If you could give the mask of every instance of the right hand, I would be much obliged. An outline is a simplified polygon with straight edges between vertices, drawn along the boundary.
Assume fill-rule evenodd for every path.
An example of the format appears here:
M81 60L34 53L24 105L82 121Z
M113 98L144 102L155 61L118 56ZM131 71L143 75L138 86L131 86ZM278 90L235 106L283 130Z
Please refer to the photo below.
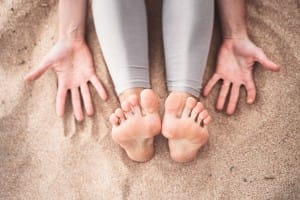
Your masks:
M204 89L204 96L208 95L216 83L221 79L223 80L223 84L220 91L216 107L218 110L222 110L224 106L227 96L230 96L227 108L227 114L232 115L235 111L237 104L239 98L240 88L243 84L245 86L247 93L247 103L251 104L254 102L256 95L256 89L253 77L253 67L255 62L258 62L265 68L272 71L279 71L280 67L269 59L265 54L262 49L259 48L252 42L247 38L245 39L225 39L222 44L219 51L218 56L216 70L214 74L211 78L207 84Z
M96 74L91 53L85 41L73 40L63 39L65 40L59 40L45 57L37 68L25 76L25 80L32 81L40 77L44 72L50 68L54 70L57 76L58 82L58 88L56 100L56 111L58 116L62 117L64 114L67 91L70 89L73 109L75 117L78 121L82 121L84 117L81 104L81 96L82 98L84 107L88 116L93 115L94 111L88 84L89 81L95 88L102 99L106 101L107 97L106 92Z

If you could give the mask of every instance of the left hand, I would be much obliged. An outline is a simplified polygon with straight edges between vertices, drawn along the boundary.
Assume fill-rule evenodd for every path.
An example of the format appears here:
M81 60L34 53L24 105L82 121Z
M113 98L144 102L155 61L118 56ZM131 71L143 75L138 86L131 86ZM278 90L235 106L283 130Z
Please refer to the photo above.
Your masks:
M223 82L219 95L216 107L219 110L223 110L225 102L227 96L230 95L229 102L227 108L227 114L233 114L235 110L239 97L239 91L241 86L244 85L246 89L247 93L247 103L251 104L254 102L256 95L256 90L252 72L255 62L259 62L265 68L272 71L279 71L280 67L269 59L268 59L261 48L259 48L254 44L247 38L245 39L224 39L219 51L217 62L216 70L204 89L204 96L208 95L216 83L222 78ZM229 89L231 84L231 90Z

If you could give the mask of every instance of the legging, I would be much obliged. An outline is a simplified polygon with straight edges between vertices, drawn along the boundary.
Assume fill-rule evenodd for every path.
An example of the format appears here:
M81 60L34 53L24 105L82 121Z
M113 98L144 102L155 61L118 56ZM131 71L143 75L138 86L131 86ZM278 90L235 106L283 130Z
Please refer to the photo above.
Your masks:
M146 8L144 0L93 0L93 12L96 30L107 66L114 83L115 89L118 95L130 88L150 88L148 52L148 38ZM166 78L168 91L179 91L186 92L196 97L199 97L205 67L209 50L212 33L214 14L214 0L163 0L163 38L166 68Z

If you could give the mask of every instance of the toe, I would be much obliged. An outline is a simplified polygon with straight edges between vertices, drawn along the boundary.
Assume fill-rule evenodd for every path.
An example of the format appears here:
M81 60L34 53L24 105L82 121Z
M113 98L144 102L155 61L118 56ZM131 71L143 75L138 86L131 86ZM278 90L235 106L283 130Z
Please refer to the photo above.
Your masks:
M196 121L199 114L203 110L203 106L202 103L198 102L195 107L194 107L192 111L191 116L190 118L194 121Z
M141 95L141 106L144 112L147 113L154 113L158 112L159 103L158 101L158 97L153 90L149 89L145 89L141 92L140 97Z
M198 117L197 122L198 123L202 126L204 121L203 120L207 118L209 115L208 116L208 111L207 110L203 110L202 113L201 111Z
M129 98L129 102L132 110L135 115L141 115L141 110L139 104L139 100L137 96L135 95L131 95Z
M128 101L124 101L123 103L122 101L121 107L124 112L128 112L131 111L130 103Z
M109 119L111 124L114 126L118 126L119 124L119 119L115 114L111 114Z
M121 123L126 120L124 112L119 108L117 110L116 108L115 114L120 120Z
M140 105L139 104L139 100L137 96L138 95L133 95L129 96L128 100L129 98L129 103L134 106Z
M121 107L124 112L123 113L125 114L126 118L127 118L133 115L132 107L130 103L128 101L124 101L123 103L122 101Z
M209 116L203 120L203 123L204 125L208 125L211 121L212 120L211 116Z
M197 102L195 99L196 98L190 97L188 97L186 101L186 104L182 113L181 117L184 118L188 118L191 114L192 109L196 106Z
M182 110L184 107L185 102L183 98L180 94L176 93L171 93L167 98L165 102L165 114L170 115L177 117L181 116Z

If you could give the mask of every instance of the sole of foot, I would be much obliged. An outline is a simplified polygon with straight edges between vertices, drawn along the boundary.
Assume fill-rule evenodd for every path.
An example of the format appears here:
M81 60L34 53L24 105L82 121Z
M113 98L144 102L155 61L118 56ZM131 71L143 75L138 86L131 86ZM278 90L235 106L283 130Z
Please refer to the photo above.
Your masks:
M172 92L167 98L165 102L165 112L162 125L162 133L165 137L169 139L169 144L170 154L172 159L177 162L189 162L195 159L200 148L208 141L209 135L207 127L211 120L211 118L208 114L207 110L204 109L202 103L198 102L195 98L189 96L185 93L177 92Z
M161 130L161 121L160 116L158 111L159 105L158 98L156 94L150 89L144 89L138 94L132 94L127 97L121 104L121 108L117 108L114 113L110 117L110 121L112 125L112 136L113 140L121 146L126 152L130 159L139 162L145 162L149 160L153 157L154 153L153 141L156 135L160 134Z

